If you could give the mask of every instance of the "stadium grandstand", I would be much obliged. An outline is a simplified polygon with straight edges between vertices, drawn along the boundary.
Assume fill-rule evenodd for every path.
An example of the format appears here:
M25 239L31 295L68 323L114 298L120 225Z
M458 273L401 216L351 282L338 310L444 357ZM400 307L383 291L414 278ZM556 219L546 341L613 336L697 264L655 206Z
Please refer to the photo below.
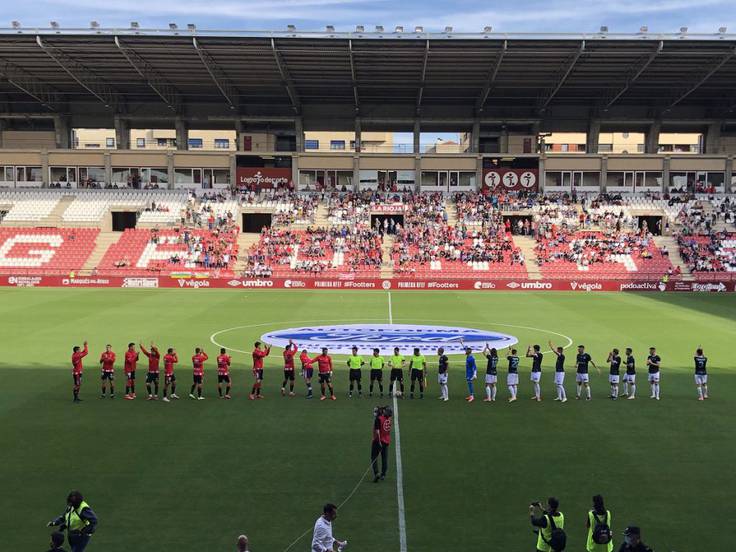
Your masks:
M0 31L0 241L1 283L20 285L73 280L115 284L142 277L154 285L191 278L239 285L285 285L339 287L364 280L364 287L425 287L432 282L461 289L512 288L531 282L541 289L570 289L559 283L577 280L610 282L610 289L637 284L639 289L690 289L700 281L717 281L734 288L736 240L736 112L736 36L722 29L712 34L609 33L565 34L453 33L355 28L355 32L231 32L187 29L37 29L18 26ZM456 135L457 140L429 140L439 133Z

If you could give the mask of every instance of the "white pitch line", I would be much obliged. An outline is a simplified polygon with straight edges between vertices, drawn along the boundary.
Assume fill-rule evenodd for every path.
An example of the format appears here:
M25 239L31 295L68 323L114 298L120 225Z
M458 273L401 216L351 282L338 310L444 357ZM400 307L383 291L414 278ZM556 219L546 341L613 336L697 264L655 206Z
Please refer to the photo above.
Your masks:
M398 512L398 518L400 545L400 552L407 552L406 522L405 515L405 509L403 485L403 473L401 453L400 431L399 420L399 405L394 391L393 402L393 411L395 434L396 479ZM388 292L388 304L389 324L393 324L391 292Z

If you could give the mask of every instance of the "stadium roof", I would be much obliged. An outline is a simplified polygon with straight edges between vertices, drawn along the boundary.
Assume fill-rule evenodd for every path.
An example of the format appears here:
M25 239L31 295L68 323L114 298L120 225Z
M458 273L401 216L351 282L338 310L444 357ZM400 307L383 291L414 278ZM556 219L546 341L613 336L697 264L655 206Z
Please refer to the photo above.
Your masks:
M704 35L680 34L500 34L380 32L340 33L254 32L181 30L99 29L70 30L13 28L0 30L0 105L6 115L68 114L79 122L92 117L170 118L177 115L194 120L224 121L240 117L354 117L396 119L420 116L429 118L536 119L576 116L580 118L625 116L672 118L733 118L736 105L736 35L724 33Z

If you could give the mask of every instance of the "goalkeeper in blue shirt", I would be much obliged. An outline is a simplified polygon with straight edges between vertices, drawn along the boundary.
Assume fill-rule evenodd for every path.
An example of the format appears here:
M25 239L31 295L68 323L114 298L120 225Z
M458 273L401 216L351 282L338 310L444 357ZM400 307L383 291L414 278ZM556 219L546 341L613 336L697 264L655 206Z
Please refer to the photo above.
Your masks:
M477 377L477 369L476 362L470 347L466 347L465 351L466 357L466 378L469 394L465 401L472 402L475 400L474 393L474 387L473 382Z

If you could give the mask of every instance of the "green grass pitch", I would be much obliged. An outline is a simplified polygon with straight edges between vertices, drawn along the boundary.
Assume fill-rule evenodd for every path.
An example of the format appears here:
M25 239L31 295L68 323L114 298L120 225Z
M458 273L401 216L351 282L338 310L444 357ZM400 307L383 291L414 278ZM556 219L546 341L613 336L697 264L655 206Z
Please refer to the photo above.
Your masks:
M0 466L3 550L41 550L48 540L44 523L62 511L68 490L80 488L101 519L90 552L230 550L238 533L248 533L255 551L280 552L315 521L325 501L342 502L368 466L373 400L346 399L347 373L343 357L336 357L338 402L305 401L300 380L296 399L280 397L281 350L266 360L265 401L246 401L251 382L249 356L234 352L234 401L216 401L213 332L240 326L217 337L224 346L247 351L264 331L310 322L388 322L388 294L380 292L5 289L0 291L2 341L0 411L2 450ZM609 402L606 371L591 374L594 401L552 402L552 354L544 356L543 403L530 402L529 359L523 359L518 403L507 405L505 385L500 385L499 402L466 404L462 358L452 357L449 403L436 401L436 356L429 357L431 385L426 399L399 401L408 551L533 550L535 542L527 519L528 502L556 494L567 519L568 550L584 550L584 519L592 495L602 493L612 513L617 548L625 524L641 525L646 541L658 551L727 551L732 539L723 515L736 487L731 464L736 453L733 435L736 389L732 350L736 331L736 295L395 292L391 294L394 323L443 323L497 330L517 336L522 354L529 343L546 344L552 330L584 344L602 368L609 348L632 346L638 361L638 400ZM181 396L188 395L191 349L202 345L210 355L205 378L206 401L148 402L141 400L145 362L139 368L139 401L99 400L98 357L106 342L112 343L120 359L128 340L177 347L182 361L177 370ZM381 485L366 480L339 513L335 535L349 539L353 552L399 550L396 473L392 446L389 477ZM71 404L70 353L85 337L90 343L80 405ZM663 358L662 401L649 401L643 357L652 343ZM700 343L709 357L711 400L698 403L692 375L692 354ZM572 364L568 361L567 395L574 395ZM311 533L291 550L308 551ZM118 361L118 393L123 383Z

